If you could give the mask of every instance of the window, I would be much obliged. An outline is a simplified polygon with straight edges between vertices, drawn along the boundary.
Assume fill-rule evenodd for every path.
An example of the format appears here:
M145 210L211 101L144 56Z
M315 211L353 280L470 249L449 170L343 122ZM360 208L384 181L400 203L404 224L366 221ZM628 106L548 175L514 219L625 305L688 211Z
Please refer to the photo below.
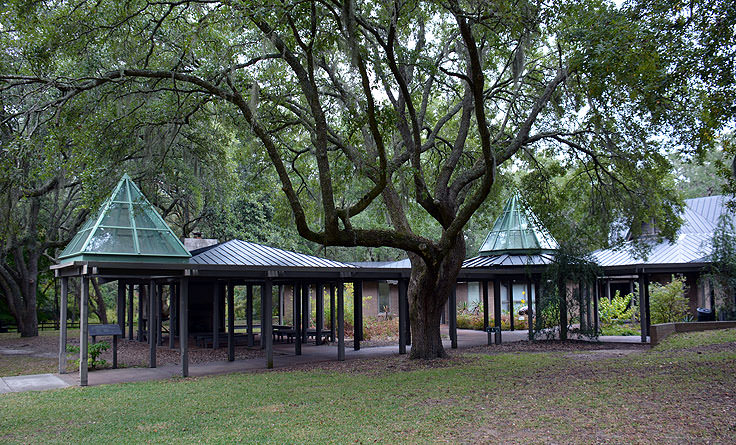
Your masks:
M379 282L378 287L378 301L379 305L378 310L380 312L390 312L390 287L388 282Z
M468 309L472 310L480 305L480 282L467 282L468 290Z

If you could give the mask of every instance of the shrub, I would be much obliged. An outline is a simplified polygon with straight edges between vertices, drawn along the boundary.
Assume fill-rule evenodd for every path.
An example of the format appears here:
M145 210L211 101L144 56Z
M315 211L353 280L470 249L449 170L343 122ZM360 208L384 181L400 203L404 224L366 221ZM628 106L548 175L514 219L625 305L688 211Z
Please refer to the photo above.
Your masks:
M399 329L399 325L398 318L390 319L386 319L383 317L365 317L364 320L363 332L364 336L364 340L385 340L398 337Z
M103 367L107 363L106 360L98 359L102 353L110 348L110 343L103 341L93 344L88 344L88 368L92 370ZM81 348L77 345L67 345L66 349L67 353L78 354ZM75 366L79 366L79 359L74 360Z
M471 311L460 311L457 316L457 327L460 329L466 329L483 330L484 323L482 314L478 314Z
M651 322L655 324L677 322L682 321L688 314L688 300L684 295L687 289L683 278L673 276L671 282L665 285L661 285L657 283L650 285L650 312Z
M604 325L620 324L632 320L635 314L635 308L630 304L632 300L633 294L628 294L624 296L621 296L619 291L617 291L611 301L605 298L600 299L599 304L599 315L601 324Z

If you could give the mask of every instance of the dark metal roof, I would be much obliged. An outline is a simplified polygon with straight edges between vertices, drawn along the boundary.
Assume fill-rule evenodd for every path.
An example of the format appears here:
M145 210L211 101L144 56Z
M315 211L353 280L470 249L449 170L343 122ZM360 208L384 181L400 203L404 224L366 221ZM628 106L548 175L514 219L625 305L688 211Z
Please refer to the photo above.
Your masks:
M637 257L633 247L633 242L627 242L622 248L599 250L592 254L600 266L607 267L642 265L695 264L708 263L711 250L710 242L717 225L718 219L722 213L729 211L725 204L729 198L722 196L712 196L685 200L686 207L682 215L683 223L674 242L665 241L651 245L651 250L645 258Z
M232 240L212 246L192 251L192 257L189 264L218 265L267 267L324 268L341 268L356 269L354 265L289 251L240 240Z

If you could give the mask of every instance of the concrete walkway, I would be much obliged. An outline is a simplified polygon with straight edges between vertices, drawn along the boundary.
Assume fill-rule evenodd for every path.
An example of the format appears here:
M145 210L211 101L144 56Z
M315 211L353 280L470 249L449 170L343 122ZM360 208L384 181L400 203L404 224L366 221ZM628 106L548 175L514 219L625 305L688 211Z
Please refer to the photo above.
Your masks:
M161 380L180 376L181 369L179 365L168 365L155 368L126 368L97 370L88 374L88 385L93 386L107 384ZM294 344L276 344L274 348L274 369L304 366L311 364L337 360L337 347L333 345L323 345L303 344L301 356L294 356ZM77 373L70 374L48 374L0 378L0 393L53 389L79 385L79 377ZM199 364L189 364L190 377L196 377L254 371L265 371L265 359L261 357L230 362L211 362ZM398 345L370 347L355 351L352 347L352 342L346 344L346 360L394 355L398 355ZM487 345L487 334L480 331L458 330L458 349ZM528 331L504 331L502 335L503 343L517 342L527 340ZM641 344L639 337L609 336L598 338L601 342ZM444 347L450 349L450 340L444 340ZM448 334L444 328L442 334Z
M55 374L39 374L37 375L26 375L10 377L4 377L0 378L0 394L5 393L14 392L37 391L64 388L72 385Z

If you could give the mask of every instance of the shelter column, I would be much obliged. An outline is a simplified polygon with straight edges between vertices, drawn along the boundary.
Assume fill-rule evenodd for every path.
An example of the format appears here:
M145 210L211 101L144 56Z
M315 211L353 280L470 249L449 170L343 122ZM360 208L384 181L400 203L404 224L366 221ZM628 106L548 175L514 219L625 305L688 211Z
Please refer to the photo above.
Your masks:
M322 342L322 331L324 327L324 283L318 282L316 286L316 344L321 346Z
M212 326L213 338L213 349L219 349L219 331L220 313L219 315L220 307L219 301L220 291L220 283L216 281L213 287L214 291L213 298L213 322Z
M458 345L457 340L457 316L456 293L456 286L453 286L450 296L448 304L449 314L449 331L452 349L457 349Z
M541 291L540 276L537 276L535 282L535 286L534 307L535 305L534 314L534 320L536 320L536 317L539 317L541 305ZM530 322L532 321L530 318Z
M647 312L647 301L646 295L648 292L648 277L642 272L639 273L639 303L640 315L641 337L641 342L646 344L647 340L648 332L647 320L648 316Z
M129 283L128 288L128 309L127 307L128 315L128 339L133 340L133 330L134 298L134 285Z
M301 333L303 342L307 342L307 331L309 327L309 319L310 313L309 309L310 289L310 285L307 283L303 283L302 290L302 329Z
M234 361L235 352L234 349L234 332L235 328L234 323L234 286L232 282L227 282L227 294L228 316L228 333L227 337L228 345L228 361Z
M80 351L79 368L80 386L88 386L88 310L89 288L89 278L86 276L82 276L82 281L80 301Z
M501 344L502 340L501 333L501 298L500 281L498 277L494 277L493 283L494 289L494 327L497 329L495 337L495 344Z
M169 348L174 350L175 344L175 336L176 328L178 317L178 298L177 294L176 285L170 283L169 288L169 332Z
M247 340L247 345L251 347L254 345L253 332L253 284L247 284L246 301Z
M144 314L143 294L145 286L139 283L138 288L138 313L137 340L141 343L143 340L143 312Z
M61 375L66 373L67 360L66 356L67 334L67 320L68 298L68 277L61 277L61 287L59 325L60 330L59 335L60 342L59 345L59 357L58 355L59 362L58 371Z
M362 281L356 280L354 283L354 350L360 350L360 343L363 338L363 318L362 295Z
M407 306L406 302L407 298L407 290L405 286L405 281L402 279L398 279L398 293L399 315L399 354L406 354L406 324L408 316Z
M180 343L180 351L182 371L182 377L188 377L189 373L188 366L188 292L189 278L185 277L180 279L179 318L180 327L179 331Z
M533 303L532 294L532 283L530 279L527 283L527 290L526 288L527 293L526 297L527 311L527 322L528 328L529 338L533 338L534 334L534 327L532 321L534 313L533 308L532 301Z
M149 302L148 321L149 347L150 356L149 359L149 368L156 368L156 354L157 340L156 315L157 299L155 282L152 279L149 286L149 293L148 298Z
M335 324L336 320L335 307L335 292L336 288L334 283L330 283L330 341L333 342L335 341L335 337L336 329Z
M265 345L266 355L266 367L269 369L273 368L273 354L272 315L272 280L267 278L262 289L262 300L263 304L262 308L263 318L263 322L261 328L261 338Z
M344 316L344 282L338 282L337 295L337 325L338 347L338 361L344 361L345 359Z
M487 331L489 326L489 305L488 284L488 280L484 280L481 282L482 288L482 296L483 318L483 327L484 331Z
M293 319L295 350L295 355L302 355L302 344L301 313L302 309L301 300L302 286L301 282L293 283L293 294L292 298L293 308Z
M117 321L122 333L122 338L125 338L125 297L126 285L124 281L118 280L117 299Z
M598 303L600 292L600 283L596 283L596 286L594 290L593 305L593 309L594 313L593 315L594 331L597 336L599 332L599 320Z
M513 331L515 330L514 322L514 318L513 295L513 280L508 280L506 283L506 290L508 301L508 306L510 318L510 330Z

